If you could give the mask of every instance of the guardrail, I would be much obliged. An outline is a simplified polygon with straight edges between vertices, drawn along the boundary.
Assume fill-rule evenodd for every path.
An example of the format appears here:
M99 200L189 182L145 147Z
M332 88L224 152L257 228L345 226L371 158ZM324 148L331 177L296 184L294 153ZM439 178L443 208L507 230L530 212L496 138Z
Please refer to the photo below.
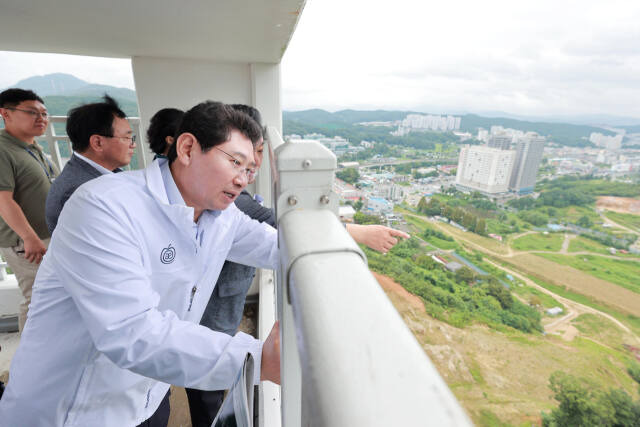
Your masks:
M319 143L293 141L285 144L276 130L270 127L266 136L271 145L272 185L274 190L281 255L281 268L277 276L276 302L281 328L282 425L289 426L377 426L400 425L467 426L470 422L461 407L368 269L365 256L337 219L337 200L332 191L336 161L335 156Z
M7 268L8 264L0 257L0 281L1 281L6 279L8 274L7 272Z

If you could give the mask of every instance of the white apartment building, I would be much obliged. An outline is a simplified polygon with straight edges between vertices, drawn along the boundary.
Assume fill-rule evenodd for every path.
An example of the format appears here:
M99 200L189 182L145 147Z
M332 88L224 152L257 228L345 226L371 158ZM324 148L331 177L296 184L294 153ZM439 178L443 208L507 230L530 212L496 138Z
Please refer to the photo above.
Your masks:
M509 186L512 191L519 193L528 193L533 192L535 186L537 174L542 157L544 149L545 138L534 132L527 132L523 137L518 139L516 146L516 156Z
M463 147L460 154L456 178L456 186L463 191L479 191L486 194L497 194L507 192L509 188L509 184L516 154L515 150L504 150L483 146L467 146Z
M493 134L488 138L488 146L492 148L496 148L504 150L510 150L513 138L511 135L505 132Z
M489 136L489 131L485 129L481 128L479 128L477 138L479 141L488 142Z
M600 133L591 133L590 136L589 141L595 144L599 147L607 148L605 149L610 150L617 150L621 149L623 139L625 135L624 133L618 134L614 136L607 136Z
M428 130L439 131L446 131L459 130L461 123L461 117L434 115L409 114L400 124L397 131L393 133L400 136L404 135L412 131Z
M393 183L387 183L383 184L379 184L375 186L371 193L373 197L383 198L390 201L395 202L399 202L403 200L405 196L408 187L401 186Z

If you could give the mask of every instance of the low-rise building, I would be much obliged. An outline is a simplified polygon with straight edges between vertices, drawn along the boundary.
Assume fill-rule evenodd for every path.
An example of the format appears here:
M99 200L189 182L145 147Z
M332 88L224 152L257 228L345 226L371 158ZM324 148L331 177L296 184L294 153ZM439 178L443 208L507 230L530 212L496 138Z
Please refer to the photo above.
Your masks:
M356 212L352 206L348 205L343 205L345 206L339 206L339 217L341 222L346 223L352 223L355 213Z
M393 203L383 198L379 197L372 197L367 200L367 213L380 214L385 214L393 212Z

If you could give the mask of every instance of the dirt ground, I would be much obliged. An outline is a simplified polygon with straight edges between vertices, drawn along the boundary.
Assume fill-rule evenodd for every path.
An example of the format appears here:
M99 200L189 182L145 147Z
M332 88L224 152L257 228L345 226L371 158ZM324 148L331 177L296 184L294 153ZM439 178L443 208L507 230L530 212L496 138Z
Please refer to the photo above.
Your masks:
M522 271L537 276L550 283L558 283L558 277L562 277L561 285L572 291L592 297L596 300L608 304L625 313L637 315L640 311L640 294L601 279L566 265L561 265L536 255L523 253L515 256L508 261L514 264Z
M425 350L441 375L473 419L478 422L481 417L481 411L488 410L499 416L500 420L519 425L540 425L540 410L547 411L556 404L548 387L548 379L553 371L558 370L575 373L583 372L594 366L606 371L607 381L611 380L619 386L623 384L616 375L625 370L624 366L613 366L608 362L603 364L600 356L579 351L571 342L582 335L571 323L579 314L596 311L576 304L567 305L569 312L564 316L545 324L546 336L519 334L506 334L490 329L483 325L473 325L459 329L426 315L424 307L420 298L408 292L400 285L388 277L373 273L387 295Z
M640 200L633 198L618 197L608 196L602 196L597 199L596 205L597 207L621 213L640 214Z
M426 312L422 300L418 296L414 295L409 292L399 284L395 282L390 278L386 276L373 272L372 273L385 292L390 293L397 295L408 303L410 307L424 313Z

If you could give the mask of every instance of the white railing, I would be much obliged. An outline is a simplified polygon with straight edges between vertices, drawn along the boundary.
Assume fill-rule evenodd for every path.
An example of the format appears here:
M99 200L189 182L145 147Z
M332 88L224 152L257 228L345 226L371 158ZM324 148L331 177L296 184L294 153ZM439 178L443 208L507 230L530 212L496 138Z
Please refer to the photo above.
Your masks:
M55 124L66 124L67 116L51 116L44 135L37 139L47 142L49 152L53 161L61 171L72 152L70 138L66 135L56 133ZM143 141L143 137L140 133L140 119L137 117L128 117L127 119L131 125L133 133L137 136L136 149L129 168L144 168L146 165L146 159L144 155L144 148L146 145ZM69 155L63 156L60 145L61 141L65 146L62 152Z
M0 281L5 280L7 277L8 276L7 269L8 264L0 257Z
M276 129L269 127L267 138L271 145L272 159L273 195L276 208L281 256L281 268L277 276L276 303L281 324L282 414L281 424L285 426L403 426L407 425L466 426L471 424L461 407L368 269L365 256L337 219L337 200L332 191L336 161L335 156L318 142L283 142Z

